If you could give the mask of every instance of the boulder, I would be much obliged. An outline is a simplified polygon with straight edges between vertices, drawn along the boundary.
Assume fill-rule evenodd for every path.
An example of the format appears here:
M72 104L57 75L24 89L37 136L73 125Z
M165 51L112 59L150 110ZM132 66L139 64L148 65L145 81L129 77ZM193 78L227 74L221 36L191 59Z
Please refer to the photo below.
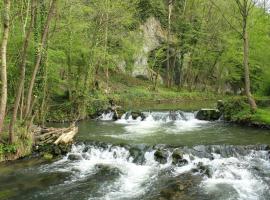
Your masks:
M175 165L184 165L188 163L188 162L187 160L183 158L183 152L181 150L177 149L173 152L172 157L172 163Z
M216 109L201 109L201 111L200 109L196 115L196 119L209 121L213 121L218 120L221 116L222 115L220 111Z
M162 149L158 149L154 154L154 157L156 161L162 164L165 164L167 161L168 154L167 151L166 151Z
M69 154L68 157L68 159L74 161L78 160L82 160L84 158L79 154Z
M196 173L200 173L206 175L208 177L212 177L212 172L208 166L203 165L202 161L201 163L200 161L197 165L197 168L192 169L192 172Z

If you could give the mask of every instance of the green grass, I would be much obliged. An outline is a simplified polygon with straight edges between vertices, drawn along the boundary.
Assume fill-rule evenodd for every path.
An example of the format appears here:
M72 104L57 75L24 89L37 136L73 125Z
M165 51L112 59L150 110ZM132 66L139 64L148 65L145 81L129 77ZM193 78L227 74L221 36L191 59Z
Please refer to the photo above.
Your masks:
M261 125L270 125L270 107L268 106L261 106L259 105L257 110L255 112L251 110L249 104L248 106L247 99L244 97L236 97L238 98L234 98L227 101L225 101L224 115L226 120L244 123L258 124ZM263 99L267 100L268 99L264 97L260 98Z
M11 160L13 160L27 155L31 153L33 140L32 139L32 134L27 131L26 127L20 125L19 127L18 124L15 128L15 140L14 144L7 144L9 143L4 144L0 144L0 161ZM6 132L4 132L2 137L4 141L8 141L8 133Z
M251 120L258 123L262 123L268 125L270 125L270 108L258 108L255 113L251 115Z

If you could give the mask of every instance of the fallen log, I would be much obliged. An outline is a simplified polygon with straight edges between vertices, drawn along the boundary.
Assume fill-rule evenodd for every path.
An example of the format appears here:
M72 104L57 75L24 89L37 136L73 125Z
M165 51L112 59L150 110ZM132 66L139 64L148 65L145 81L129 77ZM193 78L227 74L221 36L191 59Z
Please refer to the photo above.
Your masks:
M78 127L77 127L74 125L71 126L67 128L47 128L39 129L39 131L34 131L35 135L35 141L36 145L53 144L57 145L60 144L65 144L72 143L73 139L78 132Z
M74 126L70 131L69 129L69 132L64 133L53 143L57 145L60 144L67 144L72 142L73 140L73 139L78 132L78 127Z

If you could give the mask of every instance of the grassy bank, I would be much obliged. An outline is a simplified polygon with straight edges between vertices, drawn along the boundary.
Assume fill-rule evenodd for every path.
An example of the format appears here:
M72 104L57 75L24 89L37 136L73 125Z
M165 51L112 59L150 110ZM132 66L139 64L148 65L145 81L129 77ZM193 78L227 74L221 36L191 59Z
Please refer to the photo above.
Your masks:
M269 102L267 97L263 97L263 98L259 97L256 99L258 104L258 108L256 111L252 111L249 106L247 102L247 99L243 97L236 97L229 100L225 101L224 106L223 108L219 108L224 111L224 117L226 120L246 125L249 125L264 128L270 128L270 111Z
M25 127L21 126L17 126L15 130L15 140L14 144L9 144L6 142L5 141L8 141L8 133L6 132L4 132L2 139L4 142L2 143L0 143L0 162L4 161L15 160L17 159L25 156L31 154L32 150L32 146L33 142L32 135Z

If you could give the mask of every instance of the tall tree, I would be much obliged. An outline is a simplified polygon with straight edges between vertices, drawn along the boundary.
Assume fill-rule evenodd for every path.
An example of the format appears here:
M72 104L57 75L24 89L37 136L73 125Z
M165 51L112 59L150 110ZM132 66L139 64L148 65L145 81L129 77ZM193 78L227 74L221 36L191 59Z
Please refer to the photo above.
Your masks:
M234 0L237 5L242 18L242 30L243 50L243 61L245 80L245 92L249 102L251 109L256 110L257 106L255 101L251 93L250 78L249 59L249 41L248 26L248 22L250 15L251 10L253 9L256 4L256 1L252 0Z
M26 34L24 39L24 43L22 49L22 54L20 68L20 74L18 86L17 91L15 97L14 109L13 112L9 127L9 137L10 143L13 143L13 140L14 126L16 122L18 110L22 94L23 88L24 88L26 65L27 56L27 52L29 44L30 37L33 29L35 18L36 12L37 0L32 0L31 7L31 20Z
M0 133L1 133L3 129L4 121L6 113L7 101L7 55L7 47L9 34L10 22L10 4L11 4L10 0L4 0L4 4L3 21L3 37L1 47L1 90L0 109Z
M167 61L166 66L167 69L166 73L168 74L166 74L167 87L170 87L171 83L170 63L170 45L171 29L171 22L172 8L173 0L168 0L168 28L167 32L168 30L167 37L167 59L166 57Z
M31 112L30 107L31 109L33 90L36 78L37 73L39 69L42 57L43 50L45 46L47 39L48 34L51 21L53 17L57 1L58 0L52 0L51 3L49 11L42 36L41 44L40 44L36 59L36 61L32 75L28 91L26 106L25 116L27 117L30 113Z

